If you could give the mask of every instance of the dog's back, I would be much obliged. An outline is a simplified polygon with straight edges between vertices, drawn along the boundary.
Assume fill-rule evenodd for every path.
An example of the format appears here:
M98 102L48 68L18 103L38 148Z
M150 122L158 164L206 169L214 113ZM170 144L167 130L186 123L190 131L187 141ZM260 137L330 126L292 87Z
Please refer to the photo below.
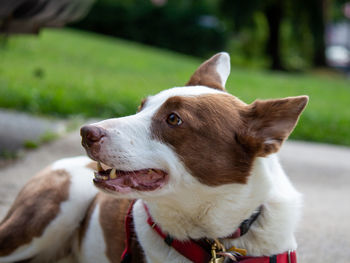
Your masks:
M0 262L52 262L56 261L65 262L119 262L124 245L124 219L130 200L117 200L111 196L98 192L91 182L93 177L93 172L96 168L96 163L85 157L76 157L61 160L48 167L30 180L20 192L7 214L0 225Z

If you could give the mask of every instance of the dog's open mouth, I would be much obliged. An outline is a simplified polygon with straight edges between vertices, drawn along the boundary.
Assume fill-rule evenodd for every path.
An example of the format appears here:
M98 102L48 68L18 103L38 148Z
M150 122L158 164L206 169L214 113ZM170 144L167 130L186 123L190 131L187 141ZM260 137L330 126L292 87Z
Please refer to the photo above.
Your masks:
M106 190L119 192L123 193L127 193L133 190L144 191L152 191L161 188L166 182L168 177L166 172L158 169L145 169L133 171L122 171L115 168L109 169L104 170L99 162L97 164L98 171L95 173L94 184L98 187Z

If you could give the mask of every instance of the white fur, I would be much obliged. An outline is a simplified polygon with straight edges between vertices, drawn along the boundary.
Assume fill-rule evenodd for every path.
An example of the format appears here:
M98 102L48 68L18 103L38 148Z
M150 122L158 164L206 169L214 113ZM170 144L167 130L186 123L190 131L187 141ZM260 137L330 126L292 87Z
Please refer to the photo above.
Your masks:
M160 238L158 234L146 223L147 219L147 215L142 204L143 200L138 200L135 204L133 209L134 223L137 236L138 239L141 244L146 256L147 262L159 263L168 262L188 262L188 260L178 253L172 248L165 244L164 240ZM174 222L173 219L170 221Z
M301 201L300 195L292 186L281 168L276 156L271 156L267 158L260 158L256 160L254 168L247 185L228 185L216 187L209 187L197 184L195 192L194 188L181 191L177 194L158 200L146 201L155 222L161 226L164 231L179 239L184 239L189 236L193 238L212 237L224 237L232 234L242 221L250 216L255 209L262 204L264 205L262 213L247 234L237 239L224 241L227 248L234 246L247 249L249 254L254 256L271 255L297 249L294 234L295 228L299 218L299 208ZM148 262L155 262L154 258L162 259L159 262L188 262L167 246L163 241L146 222L146 215L143 207L138 203L134 207L136 232L148 258Z
M99 216L100 210L99 204L97 204L91 216L91 218L80 249L79 256L79 262L90 263L97 263L95 262L104 263L104 262L108 263L109 261L105 254L106 250L106 246L105 242L102 228L100 224Z
M222 52L218 54L220 56L217 62L217 65L216 70L219 75L221 79L221 83L222 87L225 87L226 82L230 73L230 58L229 54L225 52Z

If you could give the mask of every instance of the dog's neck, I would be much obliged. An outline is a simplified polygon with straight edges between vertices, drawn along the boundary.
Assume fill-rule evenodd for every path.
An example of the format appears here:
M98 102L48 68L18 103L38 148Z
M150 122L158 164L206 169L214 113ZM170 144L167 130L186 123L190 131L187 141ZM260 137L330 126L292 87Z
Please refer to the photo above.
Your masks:
M255 161L253 170L246 185L233 184L216 187L204 187L193 190L184 189L181 193L177 193L166 197L146 201L155 222L167 233L179 240L207 238L221 238L229 236L238 228L242 221L250 217L253 212L262 204L263 209L261 214L246 235L234 240L230 239L221 239L229 247L233 245L247 249L249 254L256 256L274 254L296 249L294 234L295 227L299 217L300 195L292 186L278 163L277 157L273 156L268 158L259 158Z

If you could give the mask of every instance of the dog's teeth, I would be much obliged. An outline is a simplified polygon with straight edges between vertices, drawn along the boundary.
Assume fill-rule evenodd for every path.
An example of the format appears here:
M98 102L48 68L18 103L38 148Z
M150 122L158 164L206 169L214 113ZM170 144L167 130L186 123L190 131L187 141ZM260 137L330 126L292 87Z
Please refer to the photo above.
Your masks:
M97 166L98 172L103 172L104 170L102 167L101 163L99 162L97 162Z
M149 169L148 172L148 174L152 173L152 169Z
M110 179L114 179L117 178L116 169L117 168L113 168L110 172Z
M101 175L96 172L95 173L95 178L99 179L100 180L108 180L108 176Z

